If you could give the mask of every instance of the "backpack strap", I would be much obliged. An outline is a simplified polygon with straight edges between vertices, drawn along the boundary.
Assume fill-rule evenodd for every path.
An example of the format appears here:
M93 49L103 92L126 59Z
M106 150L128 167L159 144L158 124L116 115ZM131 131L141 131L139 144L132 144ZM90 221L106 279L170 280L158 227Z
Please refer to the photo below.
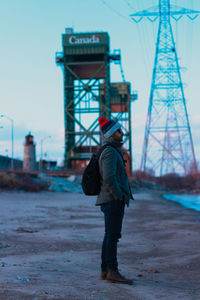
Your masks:
M115 149L120 155L125 165L126 161L125 159L124 161L124 159L121 152L115 147L110 144L106 144L102 146L99 150L96 155L97 155L97 159L99 159L101 154L104 150L106 148L109 146Z
M96 154L97 158L98 160L101 154L104 150L106 148L111 145L108 144L105 144L101 147L100 148Z

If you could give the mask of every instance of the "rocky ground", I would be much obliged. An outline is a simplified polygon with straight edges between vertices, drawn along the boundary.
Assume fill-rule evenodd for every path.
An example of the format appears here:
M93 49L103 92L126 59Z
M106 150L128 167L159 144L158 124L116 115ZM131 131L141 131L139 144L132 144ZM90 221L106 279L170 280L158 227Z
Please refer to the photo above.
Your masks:
M119 264L121 272L134 280L134 284L130 286L109 283L99 280L100 266L100 250L104 227L102 215L95 203L95 197L87 197L77 192L42 192L38 193L10 192L0 191L0 300L30 300L50 299L75 300L155 300L159 299L176 300L187 300L200 299L200 257L199 253L200 245L200 216L198 212L186 209L162 198L159 192L140 192L135 195L135 200L126 211L124 222L122 238L119 243Z

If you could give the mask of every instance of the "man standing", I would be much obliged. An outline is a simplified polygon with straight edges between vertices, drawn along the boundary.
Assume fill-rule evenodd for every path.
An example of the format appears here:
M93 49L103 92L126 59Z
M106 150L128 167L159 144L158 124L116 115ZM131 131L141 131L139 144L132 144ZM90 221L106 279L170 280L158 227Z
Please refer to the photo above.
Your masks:
M123 136L120 123L113 120L107 120L100 116L99 121L100 125L105 141L105 143L109 145L102 152L99 159L99 166L101 178L101 190L99 196L98 194L96 205L101 205L101 210L104 214L105 226L105 234L102 246L101 261L101 272L100 279L105 279L110 282L129 284L132 284L132 280L127 279L119 273L118 269L117 254L117 243L119 238L121 238L121 231L125 205L129 206L129 200L133 199L128 180L125 168L122 151L121 151Z

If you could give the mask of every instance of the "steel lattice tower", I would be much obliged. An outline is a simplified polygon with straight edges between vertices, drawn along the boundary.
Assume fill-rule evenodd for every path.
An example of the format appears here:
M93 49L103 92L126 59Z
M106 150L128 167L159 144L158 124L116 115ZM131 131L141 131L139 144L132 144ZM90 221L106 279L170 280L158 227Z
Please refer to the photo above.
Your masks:
M178 7L170 6L170 0L159 0L159 11L156 12L154 7L131 15L135 22L139 22L145 16L151 21L156 20L159 16L159 25L157 39L154 65L152 79L149 103L146 125L141 166L142 171L152 171L157 175L161 175L169 173L174 173L187 174L192 172L197 174L197 168L192 138L184 94L177 54L170 19L171 17L178 21L185 13L190 19L196 18L199 12Z
M75 33L72 28L66 28L65 32L62 36L62 42L63 52L56 52L56 64L62 68L64 80L64 109L65 143L64 168L80 170L85 168L93 153L97 152L103 141L103 137L101 133L98 119L101 115L108 119L113 118L117 118L120 122L124 131L124 145L126 154L127 166L127 173L131 175L131 101L135 100L137 95L131 93L131 86L129 82L125 82L121 64L121 55L120 50L115 50L110 53L110 39L107 32L93 32ZM110 83L110 66L111 62L120 64L123 80L124 82Z

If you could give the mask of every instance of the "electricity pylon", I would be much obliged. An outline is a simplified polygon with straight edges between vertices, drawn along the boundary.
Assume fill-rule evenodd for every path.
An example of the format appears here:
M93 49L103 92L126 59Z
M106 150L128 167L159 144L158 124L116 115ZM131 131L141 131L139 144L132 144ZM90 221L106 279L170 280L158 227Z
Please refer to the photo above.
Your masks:
M175 173L184 174L193 173L197 174L197 167L189 121L183 87L175 44L170 19L171 17L178 21L184 14L193 20L198 16L199 12L175 6L170 6L170 0L159 0L159 10L155 12L155 7L130 15L135 22L141 21L143 17L147 17L152 22L159 18L159 25L157 38L155 58L152 79L149 103L145 132L141 168L144 171L153 171L155 175L160 175L171 173Z

